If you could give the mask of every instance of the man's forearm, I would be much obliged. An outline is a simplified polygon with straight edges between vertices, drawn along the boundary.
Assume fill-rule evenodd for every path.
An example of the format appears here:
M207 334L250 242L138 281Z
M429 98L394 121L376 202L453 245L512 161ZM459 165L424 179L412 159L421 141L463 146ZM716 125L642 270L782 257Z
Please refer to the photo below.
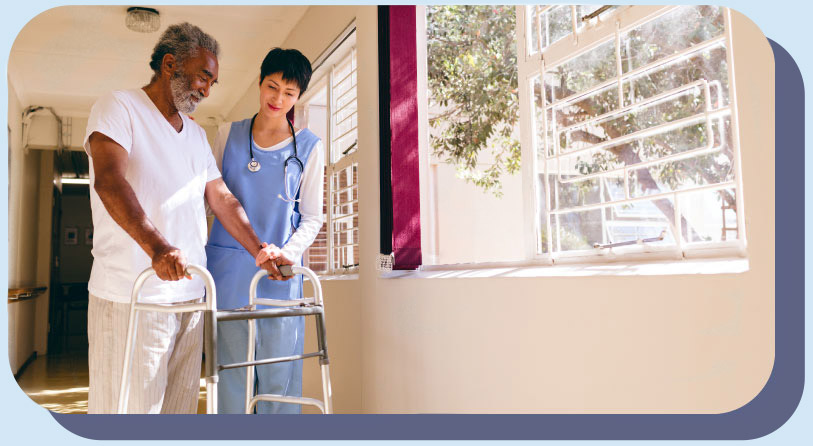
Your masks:
M237 198L230 193L223 195L216 203L209 202L209 205L217 218L230 235L243 246L252 257L256 257L261 247L261 242L252 227L245 211Z
M124 179L117 179L101 180L97 178L94 184L94 188L107 211L113 219L129 236L135 240L151 259L160 251L172 247L149 220L146 215L129 183Z

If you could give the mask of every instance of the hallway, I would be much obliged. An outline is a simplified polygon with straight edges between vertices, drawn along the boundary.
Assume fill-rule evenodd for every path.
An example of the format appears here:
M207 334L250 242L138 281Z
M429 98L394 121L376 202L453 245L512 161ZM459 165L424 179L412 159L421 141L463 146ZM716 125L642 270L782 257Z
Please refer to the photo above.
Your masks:
M87 413L88 377L87 352L70 352L64 354L39 356L27 366L18 379L18 383L21 388L32 400L46 409L60 413Z

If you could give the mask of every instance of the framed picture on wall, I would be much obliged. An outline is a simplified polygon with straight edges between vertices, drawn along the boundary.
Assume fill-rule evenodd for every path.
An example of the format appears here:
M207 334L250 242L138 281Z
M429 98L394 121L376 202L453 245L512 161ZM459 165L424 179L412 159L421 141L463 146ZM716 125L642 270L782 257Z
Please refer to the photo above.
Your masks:
M64 245L78 245L78 229L75 227L66 227L64 237Z
M93 227L87 227L86 229L85 227L84 238L84 244L87 245L92 245L93 243Z

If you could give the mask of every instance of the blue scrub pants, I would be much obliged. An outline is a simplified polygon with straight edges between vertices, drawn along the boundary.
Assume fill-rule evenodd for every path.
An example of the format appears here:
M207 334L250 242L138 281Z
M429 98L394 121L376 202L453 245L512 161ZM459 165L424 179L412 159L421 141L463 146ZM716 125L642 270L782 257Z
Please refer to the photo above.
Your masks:
M255 359L285 356L302 355L304 346L304 317L300 317L256 319ZM302 360L290 362L255 366L255 394L273 394L300 397L302 392ZM217 352L219 365L246 361L248 332L248 321L218 321L217 336ZM246 367L220 371L218 385L218 413L245 414ZM255 412L265 414L301 414L301 405L295 404L260 401Z

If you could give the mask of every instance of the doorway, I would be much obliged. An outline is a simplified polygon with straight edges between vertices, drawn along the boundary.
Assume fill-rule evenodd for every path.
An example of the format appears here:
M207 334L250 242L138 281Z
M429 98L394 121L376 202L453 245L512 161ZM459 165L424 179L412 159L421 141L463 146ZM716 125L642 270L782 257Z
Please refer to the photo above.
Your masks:
M55 169L62 181L54 186L51 241L52 245L51 272L48 351L55 354L80 353L87 354L87 327L88 283L92 262L93 227L90 206L88 171L88 157L84 152L72 151L65 151L54 157Z

